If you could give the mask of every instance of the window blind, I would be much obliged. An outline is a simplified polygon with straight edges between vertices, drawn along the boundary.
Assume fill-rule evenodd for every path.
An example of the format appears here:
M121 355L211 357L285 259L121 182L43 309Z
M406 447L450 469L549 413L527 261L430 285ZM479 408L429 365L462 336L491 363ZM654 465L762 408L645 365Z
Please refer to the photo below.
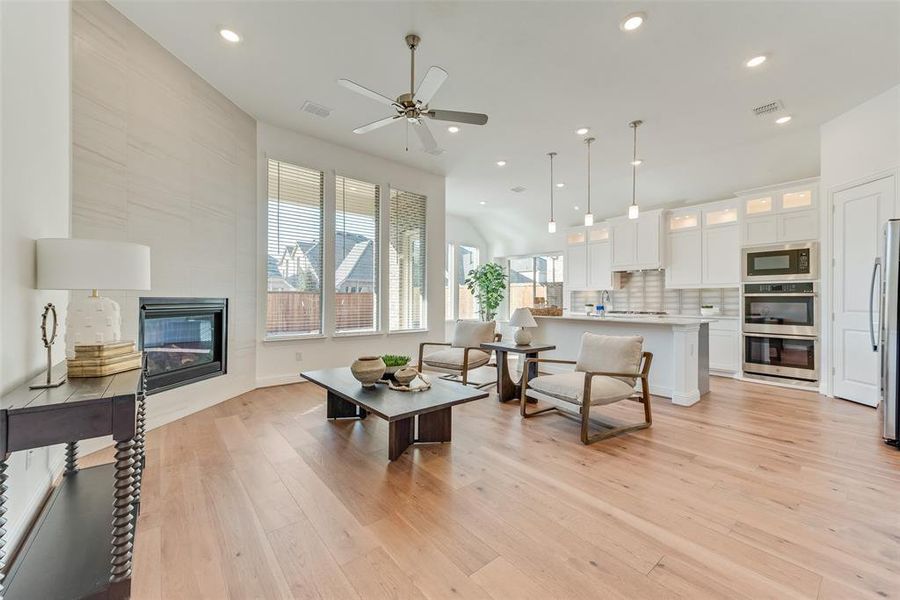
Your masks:
M390 255L389 260L390 269L389 276L390 331L400 330L421 329L426 327L425 315L426 271L425 259L426 225L426 196L393 189L390 191L389 232Z
M322 330L322 236L324 181L323 172L275 160L268 160L267 275L268 282L266 335L271 336L309 334L320 334Z
M380 186L366 182L337 176L336 183L335 242L335 332L352 332L373 331L377 329L378 299L378 259L379 229L378 225Z
M458 245L456 253L456 279L457 295L458 319L474 319L478 318L478 309L473 295L466 286L465 281L468 273L479 266L479 252L478 248L464 245Z

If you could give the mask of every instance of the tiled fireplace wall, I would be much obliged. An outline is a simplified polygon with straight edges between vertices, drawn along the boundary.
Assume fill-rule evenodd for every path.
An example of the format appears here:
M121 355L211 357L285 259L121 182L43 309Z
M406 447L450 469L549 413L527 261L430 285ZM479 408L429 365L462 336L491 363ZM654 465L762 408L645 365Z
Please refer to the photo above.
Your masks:
M121 303L124 337L137 339L138 296L229 297L228 375L156 395L149 418L152 426L250 390L255 383L256 267L257 263L256 122L106 2L74 2L72 14L73 56L73 186L72 231L74 237L137 242L151 246L152 291L109 295Z
M711 304L721 307L722 315L729 316L740 316L740 297L738 288L669 289L665 289L665 272L660 270L622 273L622 288L611 292L612 310L663 311L671 314L700 315L700 305ZM586 303L600 303L600 292L571 292L569 311L580 312Z

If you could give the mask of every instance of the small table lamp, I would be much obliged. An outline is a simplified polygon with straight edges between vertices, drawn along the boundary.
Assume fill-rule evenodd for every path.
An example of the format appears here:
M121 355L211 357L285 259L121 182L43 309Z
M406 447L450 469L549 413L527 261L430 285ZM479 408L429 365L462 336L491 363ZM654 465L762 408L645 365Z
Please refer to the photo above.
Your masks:
M85 239L57 238L37 239L37 289L56 290L91 290L90 296L74 296L68 305L66 324L66 340L67 356L74 356L74 345L106 344L121 341L121 317L119 305L113 299L100 297L98 290L150 290L150 247L141 244Z
M514 338L516 345L524 346L530 344L532 340L532 335L527 328L537 327L537 324L530 310L524 307L515 309L509 320L509 325L519 328L515 331Z

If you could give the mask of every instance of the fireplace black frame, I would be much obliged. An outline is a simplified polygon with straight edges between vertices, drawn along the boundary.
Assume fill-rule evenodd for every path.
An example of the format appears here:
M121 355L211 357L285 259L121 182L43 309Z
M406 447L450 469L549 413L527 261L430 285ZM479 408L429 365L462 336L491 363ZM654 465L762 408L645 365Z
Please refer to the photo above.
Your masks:
M205 316L212 315L215 320L214 360L212 362L152 375L145 372L145 391L147 395L164 391L226 374L227 370L227 350L228 298L184 298L162 297L141 297L140 301L140 317L138 339L138 347L143 351L144 323L150 313L154 316Z

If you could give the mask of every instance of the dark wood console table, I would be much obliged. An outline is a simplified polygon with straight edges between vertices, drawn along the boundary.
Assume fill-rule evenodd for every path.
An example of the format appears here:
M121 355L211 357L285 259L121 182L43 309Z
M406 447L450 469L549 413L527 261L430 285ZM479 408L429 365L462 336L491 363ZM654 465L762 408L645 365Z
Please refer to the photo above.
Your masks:
M519 398L521 391L520 382L513 381L508 364L508 353L523 354L523 361L528 358L537 358L539 353L556 349L556 345L533 343L525 345L517 345L513 342L500 341L500 342L481 343L481 349L488 352L492 351L496 352L497 371L497 391L498 401L503 402ZM538 376L536 363L531 363L529 367L528 379Z
M130 593L134 521L140 499L140 476L143 468L144 401L141 369L104 377L71 379L60 387L31 390L27 383L0 398L0 598L7 600L42 598L128 598ZM10 453L62 443L66 443L66 464L63 480L53 491L23 543L4 580L2 576L5 536L2 526L6 505L7 464ZM115 463L84 469L77 467L77 443L82 440L111 435L116 443ZM66 370L64 361L54 366L54 373Z

